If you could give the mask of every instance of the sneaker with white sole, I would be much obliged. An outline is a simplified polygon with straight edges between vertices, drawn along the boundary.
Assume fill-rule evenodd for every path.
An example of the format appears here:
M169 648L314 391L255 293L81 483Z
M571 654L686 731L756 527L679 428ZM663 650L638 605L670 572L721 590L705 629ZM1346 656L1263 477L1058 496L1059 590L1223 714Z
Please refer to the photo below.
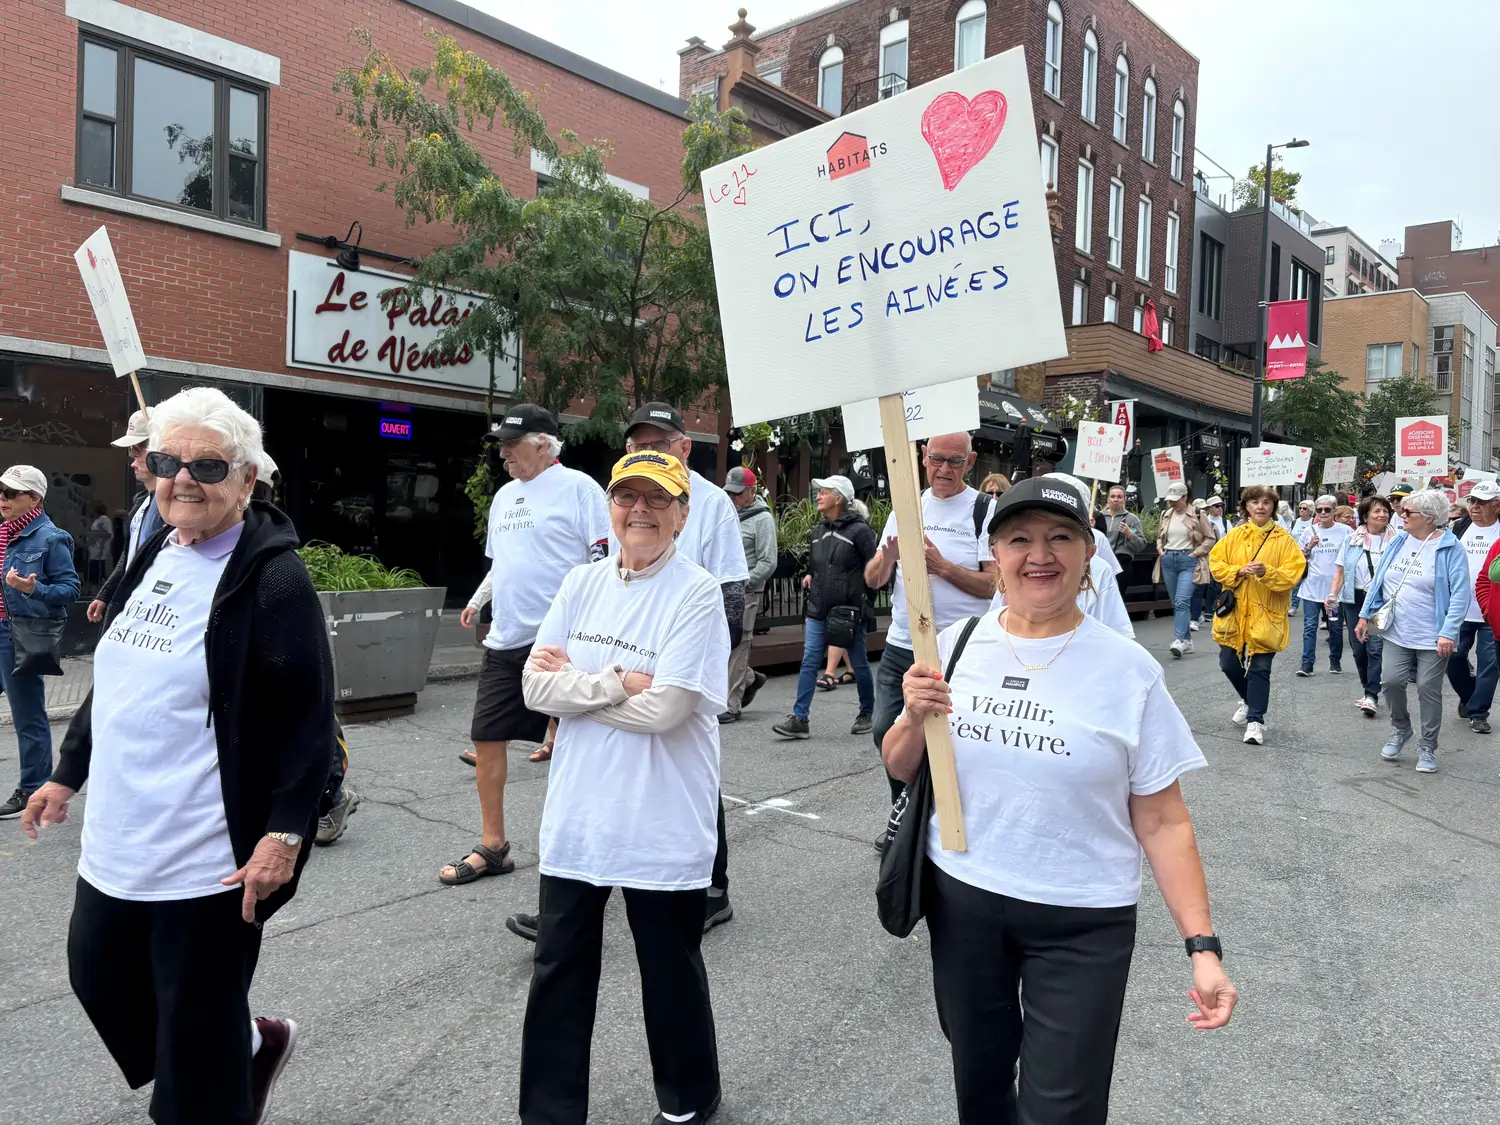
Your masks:
M1381 756L1384 760L1393 761L1399 759L1405 744L1409 741L1411 734L1393 733L1389 741L1381 750Z
M1198 632L1200 629L1200 625L1198 621L1195 620L1190 622L1189 626L1190 632Z
M1242 741L1247 744L1264 745L1264 724L1257 722L1248 722Z
M298 1027L292 1019L255 1018L254 1022L261 1034L261 1046L250 1061L253 1106L251 1120L254 1125L261 1125L268 1120L271 1101L277 1083L297 1043Z
M1246 724L1248 713L1248 705L1242 702L1234 712L1232 718L1232 722L1236 725L1242 726Z
M1436 758L1436 747L1432 745L1422 744L1419 748L1418 758L1416 766L1416 772L1425 773L1435 773L1438 769Z
M1180 658L1185 650L1185 641L1174 639L1169 646L1169 650L1174 658Z
M1356 701L1355 706L1368 718L1374 718L1378 710L1378 705L1377 700L1368 695L1364 695L1360 699Z

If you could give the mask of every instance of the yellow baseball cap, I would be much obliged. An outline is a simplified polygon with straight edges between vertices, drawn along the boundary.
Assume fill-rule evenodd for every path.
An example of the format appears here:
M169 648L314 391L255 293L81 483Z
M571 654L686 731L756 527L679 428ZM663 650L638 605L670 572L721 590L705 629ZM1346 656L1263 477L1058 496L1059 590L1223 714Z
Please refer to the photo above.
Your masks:
M690 494L691 482L688 472L679 459L672 455L647 450L629 454L621 458L612 469L608 491L612 491L616 484L626 479L643 478L658 484L674 497Z

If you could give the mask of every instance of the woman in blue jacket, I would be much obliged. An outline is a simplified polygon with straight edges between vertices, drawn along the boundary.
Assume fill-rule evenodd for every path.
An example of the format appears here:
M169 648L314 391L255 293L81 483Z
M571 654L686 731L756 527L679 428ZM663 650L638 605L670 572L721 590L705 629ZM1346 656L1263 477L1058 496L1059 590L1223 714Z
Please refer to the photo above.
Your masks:
M1397 761L1413 732L1407 701L1407 681L1416 679L1421 725L1416 772L1436 773L1436 751L1442 716L1442 688L1445 670L1469 606L1471 584L1464 548L1448 529L1449 503L1444 492L1429 489L1415 492L1399 501L1405 528L1392 539L1377 564L1355 633L1362 641L1369 636L1371 620L1389 603L1394 617L1383 631L1384 644L1382 681L1391 715L1392 736L1380 753L1386 761Z
M0 808L0 819L19 817L31 793L47 781L53 771L51 734L46 712L44 684L39 674L15 674L16 655L10 630L13 618L66 618L68 605L78 597L80 586L73 560L73 537L53 524L42 509L48 483L46 474L33 466L17 465L0 474L0 608L0 684L9 703L19 745L20 775L18 788Z

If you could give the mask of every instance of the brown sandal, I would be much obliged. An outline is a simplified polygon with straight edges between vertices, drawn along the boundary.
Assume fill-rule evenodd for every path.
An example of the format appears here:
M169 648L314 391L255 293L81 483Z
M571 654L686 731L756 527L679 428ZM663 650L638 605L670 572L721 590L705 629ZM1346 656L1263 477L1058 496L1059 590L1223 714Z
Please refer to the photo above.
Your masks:
M553 755L553 743L549 741L544 743L534 752L529 756L529 760L533 762L543 762L550 761Z
M468 862L467 856L451 865L455 873L452 878L445 878L440 871L439 882L449 886L461 886L487 876L511 873L515 868L514 862L510 857L510 845L508 840L499 850L491 849L482 844L476 846L471 850L484 861L482 867L476 868Z

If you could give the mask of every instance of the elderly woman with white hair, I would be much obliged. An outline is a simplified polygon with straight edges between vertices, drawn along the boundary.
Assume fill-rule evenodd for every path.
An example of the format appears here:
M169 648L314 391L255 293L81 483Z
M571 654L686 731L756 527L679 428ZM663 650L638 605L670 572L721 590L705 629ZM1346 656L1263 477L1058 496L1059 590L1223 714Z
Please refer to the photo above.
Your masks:
M291 898L310 848L331 752L332 666L322 613L289 521L279 510L250 498L262 449L259 424L219 390L193 387L152 410L147 465L158 480L154 498L167 525L144 543L111 596L94 659L94 688L69 727L52 779L33 794L22 820L28 836L66 819L69 799L88 781L76 896L68 934L69 982L132 1089L155 1080L150 1115L160 1125L258 1123L296 1039L292 1020L250 1020L248 992L259 955L262 923Z
M1355 633L1363 641L1375 630L1384 638L1382 681L1391 716L1392 736L1380 753L1384 761L1397 761L1414 732L1407 702L1407 681L1416 680L1421 726L1416 772L1437 772L1436 752L1442 717L1442 689L1447 662L1455 648L1470 603L1471 583L1464 547L1448 529L1449 504L1444 492L1428 488L1402 498L1399 505L1404 527L1380 554Z

